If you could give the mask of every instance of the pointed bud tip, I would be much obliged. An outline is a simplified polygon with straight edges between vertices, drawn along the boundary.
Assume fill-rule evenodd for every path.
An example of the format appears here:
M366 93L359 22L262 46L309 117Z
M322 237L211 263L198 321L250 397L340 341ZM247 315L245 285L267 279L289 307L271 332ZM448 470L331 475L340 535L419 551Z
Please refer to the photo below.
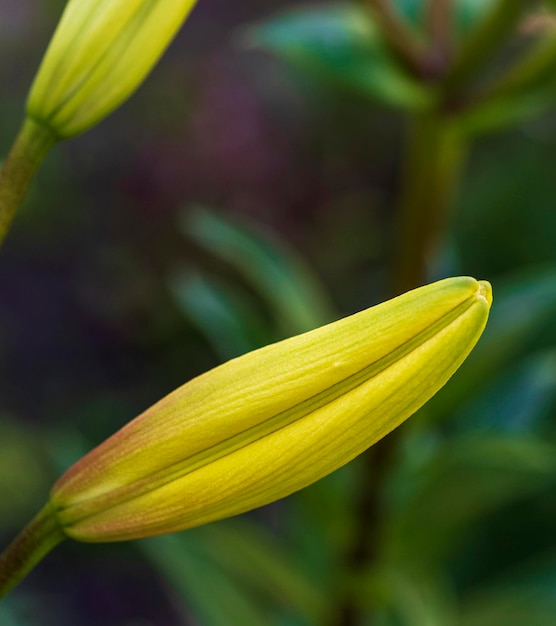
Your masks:
M478 283L477 297L484 299L489 307L491 306L492 302L492 289L491 285L488 281L484 280L480 280Z

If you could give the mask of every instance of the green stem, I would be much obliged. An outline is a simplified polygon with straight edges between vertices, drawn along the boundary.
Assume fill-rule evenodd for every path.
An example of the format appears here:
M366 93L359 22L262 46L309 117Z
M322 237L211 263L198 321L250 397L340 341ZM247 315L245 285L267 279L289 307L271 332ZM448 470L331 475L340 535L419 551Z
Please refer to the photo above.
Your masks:
M412 120L408 139L399 210L399 224L396 234L394 275L392 281L393 296L424 284L429 278L428 266L445 228L448 214L463 166L466 144L462 137L454 131L453 122L436 113L420 116ZM398 454L405 430L401 427L379 442L363 458L363 471L356 504L356 524L353 537L346 556L347 568L355 578L379 562L381 557L381 543L387 518L383 500L384 488ZM363 623L365 612L349 592L339 607L338 614L331 623L335 626L356 626Z
M483 19L478 23L467 38L464 45L460 50L443 84L443 91L446 102L450 104L464 91L470 81L474 79L485 63L499 48L502 43L515 26L525 6L529 4L530 0L498 0Z
M437 59L437 64L443 75L448 68L452 57L454 37L454 5L453 0L428 0L426 7L425 21L428 34L431 41L432 49Z
M4 596L24 578L46 554L65 538L64 534L56 519L53 509L48 503L0 555L0 599Z
M428 54L429 50L427 44L410 25L406 22L393 5L392 0L362 0L369 5L373 12L382 34L394 52L410 71L420 77L428 76L430 72Z
M404 430L402 425L376 444L363 456L358 493L358 499L355 505L355 526L352 539L346 554L346 568L349 573L349 579L356 581L369 572L381 560L381 541L384 535L384 526L386 519L384 507L384 489L398 453ZM357 584L353 584L343 593L341 602L336 613L328 623L332 626L358 626L374 622L367 609L362 607L357 597L358 589Z
M12 148L0 171L0 245L1 245L9 229L16 212L35 174L47 153L56 141L56 137L50 129L30 119L26 119Z
M458 185L466 151L466 143L462 135L456 132L452 122L437 114L427 114L413 119L409 131L398 216L398 223L394 248L394 272L392 284L394 294L402 293L425 283L429 277L429 268L446 223L446 218Z

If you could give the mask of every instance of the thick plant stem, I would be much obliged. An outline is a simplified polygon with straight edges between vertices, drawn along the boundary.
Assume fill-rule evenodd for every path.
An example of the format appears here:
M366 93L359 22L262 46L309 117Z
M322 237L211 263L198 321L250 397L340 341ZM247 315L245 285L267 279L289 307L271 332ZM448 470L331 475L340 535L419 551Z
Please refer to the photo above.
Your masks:
M359 577L369 573L370 569L379 562L381 540L385 518L384 513L383 490L397 453L400 441L403 436L403 428L399 427L379 442L363 455L360 482L358 489L358 499L355 504L355 524L353 540L346 554L346 567L351 579L356 581ZM330 626L359 626L375 623L366 608L362 608L350 589Z
M412 119L408 135L394 249L394 271L391 282L392 295L397 295L426 283L429 278L429 265L444 232L450 207L455 194L464 162L466 144L463 138L455 132L452 123L435 112ZM346 566L355 580L362 573L367 572L381 560L380 548L386 520L383 498L384 487L398 454L405 430L401 427L388 435L363 456L362 474L355 511L356 523L351 544L346 555ZM360 608L355 598L347 594L333 622L333 626L358 626L371 623L367 610Z
M0 171L0 245L1 245L10 227L12 221L35 174L47 153L57 139L50 129L30 119L26 119L14 144Z
M404 178L398 211L398 221L394 247L394 269L392 281L393 294L398 294L422 285L429 277L429 268L446 223L446 217L455 194L466 153L466 140L455 130L451 121L433 113L411 119L406 150Z
M56 518L53 510L48 503L0 555L0 599L4 596L24 578L46 554L65 538Z

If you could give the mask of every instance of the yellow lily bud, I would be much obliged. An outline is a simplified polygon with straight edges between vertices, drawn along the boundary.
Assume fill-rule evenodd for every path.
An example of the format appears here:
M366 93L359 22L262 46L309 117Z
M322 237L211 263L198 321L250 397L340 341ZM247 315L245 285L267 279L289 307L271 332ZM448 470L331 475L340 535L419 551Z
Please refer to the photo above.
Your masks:
M31 90L27 106L28 116L50 127L59 138L67 138L83 132L100 121L117 107L135 91L155 64L173 38L194 5L196 0L70 0L44 58Z
M490 284L466 276L437 282L336 322L236 358L192 380L161 400L79 461L60 478L51 491L50 506L64 534L77 540L95 542L124 540L180 530L235 515L291 494L347 463L405 420L443 386L474 346L486 324L491 301Z

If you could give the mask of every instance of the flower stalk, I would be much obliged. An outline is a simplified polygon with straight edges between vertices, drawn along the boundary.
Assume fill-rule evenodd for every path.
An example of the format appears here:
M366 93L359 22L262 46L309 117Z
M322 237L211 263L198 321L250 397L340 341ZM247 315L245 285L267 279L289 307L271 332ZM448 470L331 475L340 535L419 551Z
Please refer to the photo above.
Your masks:
M430 269L442 238L452 203L455 199L467 152L468 138L456 128L457 119L453 120L438 113L429 113L409 119L408 137L406 142L402 188L397 214L392 285L393 293L401 293L425 283L430 275Z
M51 505L47 504L21 532L0 556L0 599L4 596L24 578L34 567L44 557L66 537L56 519Z
M47 127L31 119L26 119L20 132L7 158L0 169L0 245L1 245L10 227L18 208L22 201L38 169L47 153L56 141L56 135Z

